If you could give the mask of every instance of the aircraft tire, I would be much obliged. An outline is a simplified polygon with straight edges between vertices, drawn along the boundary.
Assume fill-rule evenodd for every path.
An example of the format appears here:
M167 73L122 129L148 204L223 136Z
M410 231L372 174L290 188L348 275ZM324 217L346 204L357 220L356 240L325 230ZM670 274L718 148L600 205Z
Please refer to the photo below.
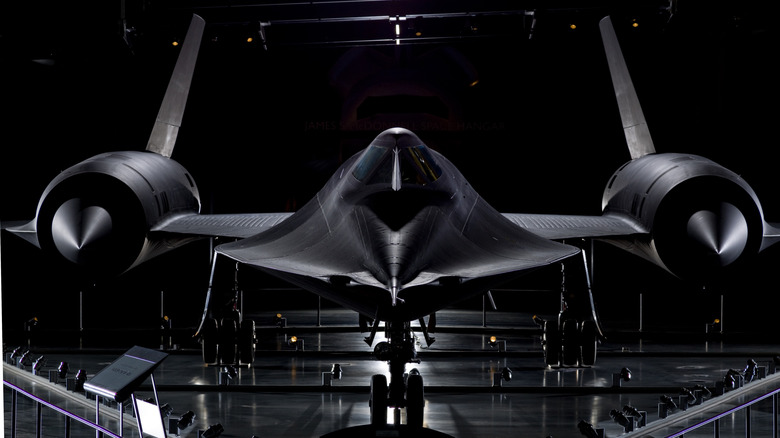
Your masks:
M216 320L212 318L205 320L204 322L201 335L201 343L203 360L206 365L215 365L218 361L218 324Z
M580 333L581 354L580 363L583 366L592 366L596 363L598 344L598 333L595 321L586 320L581 324Z
M579 325L577 321L573 319L566 319L563 323L562 331L563 363L564 366L576 366L580 356L580 334Z
M372 426L385 428L387 424L387 409L388 405L387 394L387 379L385 375L377 374L372 376L371 380L369 405L370 409L370 422Z
M228 365L231 364L236 364L236 352L237 348L236 344L237 328L237 322L233 319L224 318L222 321L219 332L219 358L222 364Z
M561 349L561 336L557 321L547 321L544 323L543 334L543 348L546 366L556 366L560 365Z
M241 364L252 365L254 361L256 349L255 338L255 324L254 320L245 319L241 323L239 331L238 340L239 359Z
M421 375L417 374L412 374L408 376L407 383L407 392L406 396L407 406L406 410L407 416L407 426L411 428L421 428L423 424L424 408L425 404L423 379Z

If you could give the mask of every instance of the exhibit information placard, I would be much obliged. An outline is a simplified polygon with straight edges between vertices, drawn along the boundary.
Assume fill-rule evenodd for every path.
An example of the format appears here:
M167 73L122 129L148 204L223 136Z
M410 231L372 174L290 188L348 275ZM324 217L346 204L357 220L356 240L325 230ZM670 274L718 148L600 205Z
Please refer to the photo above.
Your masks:
M85 391L91 392L103 397L120 403L127 399L153 372L169 354L141 347L135 346L121 356L86 382L84 386Z

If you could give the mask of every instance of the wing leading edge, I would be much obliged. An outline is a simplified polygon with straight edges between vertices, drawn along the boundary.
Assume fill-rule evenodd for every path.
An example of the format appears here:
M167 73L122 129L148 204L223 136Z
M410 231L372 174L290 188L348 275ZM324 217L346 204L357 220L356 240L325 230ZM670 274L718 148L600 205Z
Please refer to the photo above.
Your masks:
M388 289L392 278L397 278L401 289L430 284L442 278L457 278L461 281L519 273L551 264L579 253L578 248L553 241L530 232L497 212L479 197L471 208L467 222L461 224L454 222L446 210L436 205L427 206L403 227L397 230L388 229L375 215L371 209L359 204L338 215L338 220L328 216L325 208L327 193L322 193L292 217L267 231L250 238L218 246L215 251L237 261L263 269L319 279L326 282L347 278L359 284Z
M290 212L282 212L278 213L257 213L235 214L187 214L173 217L153 228L151 232L172 233L190 236L207 237L223 237L244 239L269 229L281 223L294 214Z
M604 238L625 237L633 235L645 235L649 233L637 220L627 217L607 214L600 216L570 215L524 214L516 213L503 213L504 216L516 225L537 235L548 239L557 240L580 238Z

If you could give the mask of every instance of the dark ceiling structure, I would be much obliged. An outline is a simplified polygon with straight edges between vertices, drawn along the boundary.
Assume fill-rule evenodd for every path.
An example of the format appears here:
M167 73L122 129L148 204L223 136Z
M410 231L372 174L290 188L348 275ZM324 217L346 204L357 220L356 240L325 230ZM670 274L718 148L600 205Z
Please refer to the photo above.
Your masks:
M244 43L249 36L265 49L290 45L354 46L361 45L429 44L488 38L553 38L574 30L570 26L577 26L580 31L592 30L599 19L608 14L631 25L656 30L676 25L675 21L689 21L679 26L722 32L741 27L749 31L767 30L770 25L765 3L757 2L710 2L695 0L638 0L629 2L612 0L570 1L466 0L332 0L245 2L241 1L167 1L130 0L92 5L58 2L21 2L3 7L3 42L5 50L20 50L40 54L72 43L93 46L110 34L120 38L131 50L157 37L168 41L182 36L180 23L191 13L200 14L209 24L208 41Z
M558 26L562 30L568 25L592 21L608 13L623 14L648 23L668 20L674 8L673 4L656 1L636 1L627 6L622 2L524 2L506 0L484 1L456 0L452 1L376 0L357 0L323 1L305 2L237 2L221 3L199 2L167 2L163 8L147 8L154 20L167 20L168 14L179 14L185 11L199 14L216 27L211 38L219 38L220 34L241 39L254 34L266 48L277 46L303 44L328 45L380 45L438 43L477 38L510 37L535 38L539 33L552 32ZM133 10L127 9L127 19L133 15Z

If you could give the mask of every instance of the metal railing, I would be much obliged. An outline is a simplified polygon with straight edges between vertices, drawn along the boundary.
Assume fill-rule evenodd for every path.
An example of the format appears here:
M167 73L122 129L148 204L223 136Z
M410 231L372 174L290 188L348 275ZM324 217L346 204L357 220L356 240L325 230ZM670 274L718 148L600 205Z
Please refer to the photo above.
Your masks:
M780 387L771 392L757 397L715 416L696 423L676 433L667 436L666 438L682 437L686 434L709 424L713 424L713 434L714 438L720 438L720 419L738 412L744 410L745 414L745 437L751 437L752 405L771 397L772 399L772 432L771 437L778 437L778 393L780 393Z
M122 438L121 436L89 420L79 416L42 399L9 382L4 380L3 382L4 386L12 390L11 402L12 406L11 413L11 418L10 437L15 438L17 430L17 418L18 396L20 394L32 400L35 404L35 434L36 438L40 438L42 433L43 423L43 407L48 408L64 416L65 425L64 428L64 438L70 438L72 419L94 430L97 436L103 436L113 438Z
M778 414L780 414L780 374L774 373L766 377L758 379L739 388L711 398L696 406L653 422L621 436L627 438L652 436L670 438L683 437L687 434L707 426L712 425L712 437L721 438L721 419L739 413L744 413L744 436L748 438L752 436L753 430L753 408L757 403L770 399L772 404L771 412L771 436L765 428L761 433L773 438L780 438L778 426ZM735 429L731 428L732 434Z

